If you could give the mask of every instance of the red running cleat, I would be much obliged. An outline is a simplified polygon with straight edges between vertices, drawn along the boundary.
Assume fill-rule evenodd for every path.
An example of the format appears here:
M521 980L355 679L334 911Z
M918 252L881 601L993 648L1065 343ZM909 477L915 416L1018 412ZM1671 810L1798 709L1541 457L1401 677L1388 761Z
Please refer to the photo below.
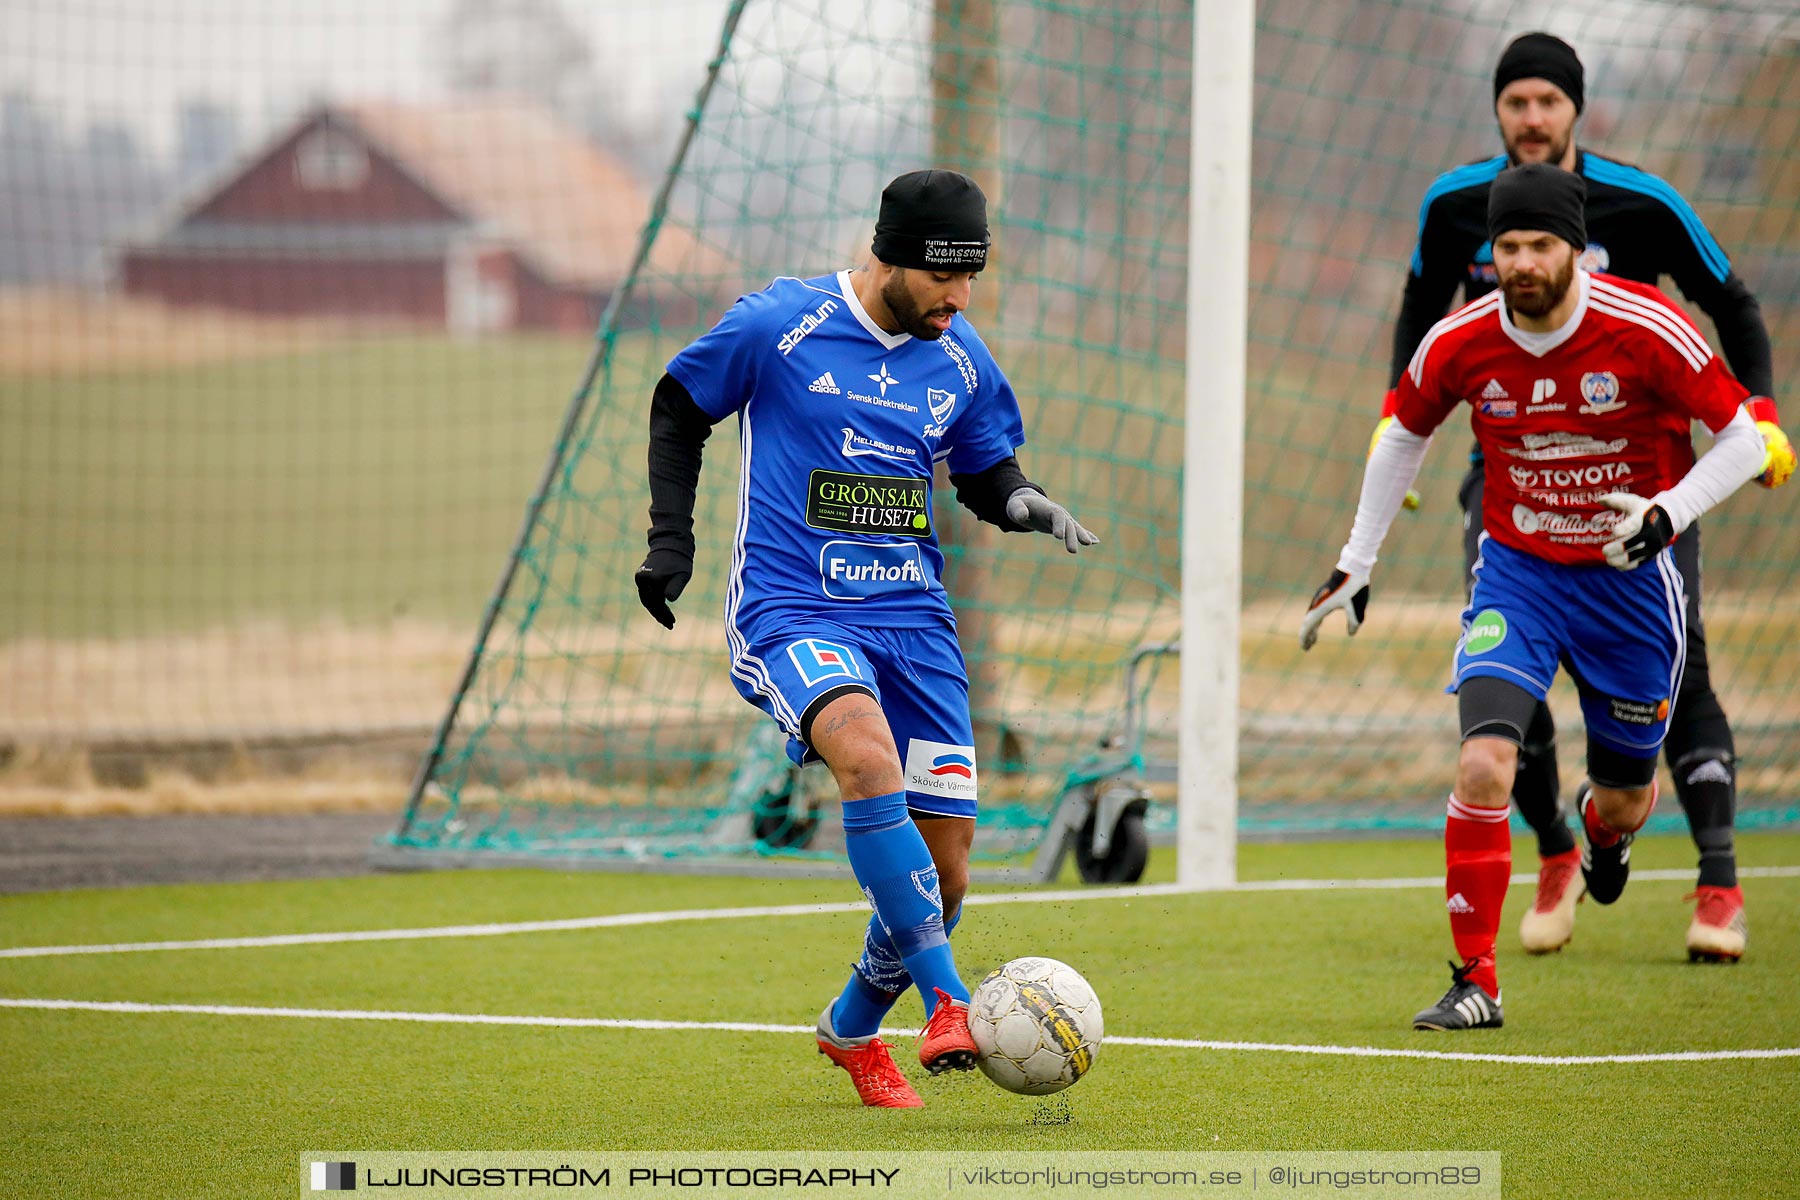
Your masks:
M1580 872L1581 853L1578 847L1572 847L1568 852L1541 859L1534 905L1524 914L1520 928L1520 940L1525 950L1535 955L1558 951L1571 941L1577 903L1585 893L1585 883Z
M848 1072L864 1106L892 1108L923 1108L923 1100L908 1082L895 1063L887 1046L877 1035L855 1039L839 1038L830 1024L833 1005L828 1004L815 1028L819 1052Z
M1742 958L1747 944L1747 925L1741 887L1701 886L1685 899L1698 901L1695 915L1687 933L1686 944L1690 961L1735 962Z
M933 1075L952 1070L969 1070L974 1068L977 1049L969 1028L967 1003L953 999L941 989L934 989L936 1000L934 1011L923 1032L919 1054L922 1065Z

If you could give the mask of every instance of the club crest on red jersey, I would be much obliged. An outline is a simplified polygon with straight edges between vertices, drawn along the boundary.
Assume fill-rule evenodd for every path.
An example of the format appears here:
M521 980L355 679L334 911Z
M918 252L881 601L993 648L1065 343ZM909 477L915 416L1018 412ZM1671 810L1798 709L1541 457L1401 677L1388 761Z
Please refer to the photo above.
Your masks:
M1625 406L1625 402L1621 397L1621 386L1617 375L1610 371L1585 373L1581 378L1579 389L1585 402L1577 411L1583 414L1599 414L1614 411Z

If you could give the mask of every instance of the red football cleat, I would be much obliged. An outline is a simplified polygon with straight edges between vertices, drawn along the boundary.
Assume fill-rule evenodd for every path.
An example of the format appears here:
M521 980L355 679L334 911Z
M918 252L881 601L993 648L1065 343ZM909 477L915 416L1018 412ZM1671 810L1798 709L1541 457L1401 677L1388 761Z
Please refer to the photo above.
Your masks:
M1563 854L1541 859L1534 905L1524 914L1520 928L1521 943L1528 953L1543 954L1558 951L1571 941L1577 903L1585 891L1585 883L1580 872L1580 849L1573 847Z
M1690 961L1735 962L1742 958L1747 944L1747 925L1741 887L1701 886L1685 899L1698 900L1696 912L1687 934L1686 943Z
M923 1032L919 1054L921 1063L933 1075L952 1070L969 1070L974 1068L977 1049L969 1028L967 1003L953 999L941 989L934 989L936 1000L934 1011Z
M856 1039L840 1038L832 1031L830 1006L821 1015L816 1030L819 1052L848 1072L864 1106L894 1108L910 1108L923 1107L924 1102L897 1067L886 1044L878 1036Z

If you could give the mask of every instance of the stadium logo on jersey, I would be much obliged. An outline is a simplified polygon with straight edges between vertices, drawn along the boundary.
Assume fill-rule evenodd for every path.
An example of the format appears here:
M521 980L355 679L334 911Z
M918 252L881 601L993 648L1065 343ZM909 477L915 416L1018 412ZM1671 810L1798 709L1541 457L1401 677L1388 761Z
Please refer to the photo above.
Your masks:
M1576 267L1588 273L1606 272L1610 265L1610 254L1604 246L1590 241L1576 259Z
M799 674L804 685L810 687L831 678L840 677L862 680L863 675L853 653L844 645L820 639L802 639L789 645L786 652Z
M860 601L895 592L929 591L930 581L917 544L893 543L880 545L838 540L828 542L821 548L819 566L823 594L832 600Z
M813 528L850 533L906 536L920 538L930 536L928 479L911 477L862 475L819 469L810 473L806 510L806 523Z
M785 357L806 337L822 325L827 318L840 307L835 299L827 299L813 312L802 317L800 322L782 335L777 344L780 354Z
M1625 406L1625 401L1620 397L1621 387L1618 377L1612 371L1600 372L1590 372L1583 375L1580 382L1580 391L1586 402L1576 410L1583 414L1599 414L1614 411Z
M809 390L816 393L838 395L841 391L831 373L828 371L813 381L809 386Z
M953 798L975 799L978 789L978 775L974 746L949 744L915 738L909 740L906 757L906 787L909 791Z
M878 373L869 374L867 378L877 384L882 398L885 399L888 386L899 384L899 380L889 375L885 362L882 362Z
M851 427L844 427L842 431L845 436L841 454L845 457L874 456L895 461L907 462L916 461L917 451L913 448L894 445L858 434Z
M1630 443L1628 437L1604 441L1585 435L1559 431L1545 434L1528 434L1523 437L1521 447L1508 447L1506 452L1514 457L1534 461L1553 461L1571 458L1594 457L1618 453Z

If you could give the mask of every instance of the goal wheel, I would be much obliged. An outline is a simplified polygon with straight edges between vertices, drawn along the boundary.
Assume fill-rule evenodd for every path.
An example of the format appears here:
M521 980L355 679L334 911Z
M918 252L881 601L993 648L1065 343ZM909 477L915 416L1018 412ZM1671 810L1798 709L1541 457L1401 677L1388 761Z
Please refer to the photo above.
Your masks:
M1110 847L1103 856L1095 856L1093 843L1098 806L1090 811L1075 840L1074 853L1080 878L1087 883L1134 883L1141 879L1147 863L1149 847L1143 803L1134 803L1121 812L1113 828Z
M803 848L809 843L819 825L818 817L804 814L797 816L791 804L792 788L777 794L766 795L755 805L752 817L752 832L758 844L774 849Z

